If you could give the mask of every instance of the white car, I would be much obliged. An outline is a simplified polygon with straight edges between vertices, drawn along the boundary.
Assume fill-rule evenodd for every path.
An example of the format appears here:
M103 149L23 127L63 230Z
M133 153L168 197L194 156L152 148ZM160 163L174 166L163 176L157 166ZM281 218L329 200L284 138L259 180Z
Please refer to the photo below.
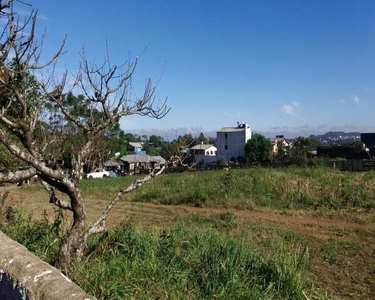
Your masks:
M98 169L96 169L92 172L87 174L86 176L88 179L99 178L104 178L109 177L109 172L107 171L102 170Z

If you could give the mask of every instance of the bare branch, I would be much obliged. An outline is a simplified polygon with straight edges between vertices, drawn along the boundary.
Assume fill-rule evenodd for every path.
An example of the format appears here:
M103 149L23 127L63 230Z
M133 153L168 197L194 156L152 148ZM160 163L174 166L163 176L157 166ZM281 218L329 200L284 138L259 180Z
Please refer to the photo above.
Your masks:
M0 173L0 183L4 183L6 182L11 183L15 183L23 181L29 179L34 176L37 175L37 170L34 168L30 168L26 170L17 171L13 172Z
M45 174L55 179L60 180L63 178L63 174L56 170L52 170L51 168L45 166L45 164L41 162L30 154L15 145L6 134L3 130L0 130L0 141L12 154L21 159L29 163L38 171L43 174Z
M3 4L1 0L0 2L0 11L2 11L7 8L10 8L11 4L12 4L13 0L8 0Z
M136 99L133 101L127 98L129 83L135 71L139 58L137 57L135 61L127 67L125 71L121 73L121 68L116 65L111 66L108 61L98 67L94 64L90 65L83 52L81 56L82 61L80 65L80 69L77 76L77 81L80 87L86 96L91 102L90 112L93 112L95 107L100 109L103 114L103 118L98 122L93 114L90 122L86 125L90 128L85 128L86 132L95 135L99 133L121 117L136 114L143 116L147 116L159 119L164 117L170 110L167 106L166 99L159 107L155 108L154 103L155 98L154 95L156 86L153 86L151 80L147 81L144 92L141 98ZM72 117L68 112L64 112L68 118Z
M55 189L48 184L44 181L42 179L42 184L45 189L50 193L50 199L49 203L51 203L62 209L64 209L72 211L72 209L70 201L67 201L56 197L55 193Z
M135 181L135 182L131 184L127 187L119 191L112 201L109 204L106 208L101 217L96 220L89 229L86 233L87 237L92 236L90 235L105 231L107 229L106 224L106 220L108 216L109 213L116 203L120 200L123 195L139 188L146 182L153 178L158 176L164 172L165 166L163 166L159 171L155 173L155 171L154 171L143 178Z
M19 123L21 122L14 122L5 117L1 111L0 113L0 120L6 125L10 128L17 129L24 127Z
M184 160L188 157L183 157L183 158L179 156L175 155L173 157L172 155L168 161L170 163L174 166L178 166L178 165L182 166L187 169L189 170L194 169L194 168L196 164L194 163L190 164L184 163Z

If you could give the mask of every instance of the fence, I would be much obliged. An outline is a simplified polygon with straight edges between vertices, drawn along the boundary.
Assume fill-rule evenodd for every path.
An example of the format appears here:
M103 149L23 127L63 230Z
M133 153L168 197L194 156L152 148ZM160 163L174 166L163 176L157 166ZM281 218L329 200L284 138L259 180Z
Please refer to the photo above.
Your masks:
M332 163L332 166L342 171L353 171L357 172L370 171L375 171L375 160L348 160L344 161L336 161Z

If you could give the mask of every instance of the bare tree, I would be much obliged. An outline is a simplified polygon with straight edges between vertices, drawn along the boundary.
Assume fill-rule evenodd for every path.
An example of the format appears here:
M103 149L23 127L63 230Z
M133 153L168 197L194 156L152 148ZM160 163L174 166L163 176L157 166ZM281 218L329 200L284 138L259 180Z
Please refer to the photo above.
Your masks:
M86 241L90 235L106 230L106 219L111 209L123 194L133 190L163 171L151 174L120 191L114 198L97 221L88 227L84 203L78 186L83 174L83 166L95 147L95 141L101 133L122 117L136 114L159 119L164 117L169 111L165 101L155 106L155 86L148 79L142 96L137 98L131 97L130 84L138 62L138 57L134 62L121 65L112 65L108 59L101 65L91 64L82 53L78 72L73 76L74 80L68 84L68 70L59 79L54 75L53 68L56 61L63 53L65 39L52 57L46 61L42 62L42 47L44 38L37 40L35 31L37 12L32 10L29 17L23 19L15 12L13 0L0 1L0 19L6 21L0 36L0 141L11 154L29 165L30 169L0 174L0 182L16 182L38 174L50 195L50 201L62 209L71 210L73 217L73 222L66 238L63 242L59 252L57 267L70 267L72 261L80 261L87 250ZM74 139L70 153L72 167L68 170L61 169L57 163L67 139ZM84 96L76 97L74 104L68 99L73 91ZM55 190L64 193L68 199L60 199L56 197ZM43 69L48 74L42 74Z

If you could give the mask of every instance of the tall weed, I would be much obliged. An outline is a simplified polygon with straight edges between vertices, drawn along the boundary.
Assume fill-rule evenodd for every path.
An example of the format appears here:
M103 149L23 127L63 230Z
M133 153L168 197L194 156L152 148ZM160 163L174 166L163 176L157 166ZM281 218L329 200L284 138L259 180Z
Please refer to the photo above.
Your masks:
M0 230L2 231L10 237L23 245L30 251L34 253L43 260L49 263L53 264L56 258L57 253L64 236L64 232L61 225L62 223L62 213L60 209L56 211L54 222L51 223L48 219L46 212L41 220L34 220L31 215L27 214L25 210L19 206L10 206L2 211L2 218L0 224Z
M306 279L304 274L305 262L308 258L306 249L288 252L282 245L271 257L267 257L249 242L231 236L230 229L237 227L235 216L229 213L215 215L209 221L213 226L206 230L192 228L181 222L174 226L160 230L143 230L127 224L103 234L92 237L89 241L90 252L85 261L76 265L68 275L85 290L101 299L217 299L303 299L307 296L318 295ZM4 212L4 218L0 223L0 229L35 253L41 258L52 263L56 257L58 248L64 233L61 229L61 212L57 211L55 221L50 223L47 218L35 222L22 208L10 207ZM219 233L218 229L229 229L226 234Z
M71 276L86 290L102 299L121 299L125 298L156 299L287 299L305 299L305 295L311 295L315 293L304 277L304 263L307 258L307 249L290 253L283 248L276 252L271 258L267 258L261 253L244 241L235 239L228 235L222 235L214 230L196 230L186 227L181 223L169 229L149 231L139 230L127 225L110 232L106 235L91 241L92 253L84 263L76 266Z

